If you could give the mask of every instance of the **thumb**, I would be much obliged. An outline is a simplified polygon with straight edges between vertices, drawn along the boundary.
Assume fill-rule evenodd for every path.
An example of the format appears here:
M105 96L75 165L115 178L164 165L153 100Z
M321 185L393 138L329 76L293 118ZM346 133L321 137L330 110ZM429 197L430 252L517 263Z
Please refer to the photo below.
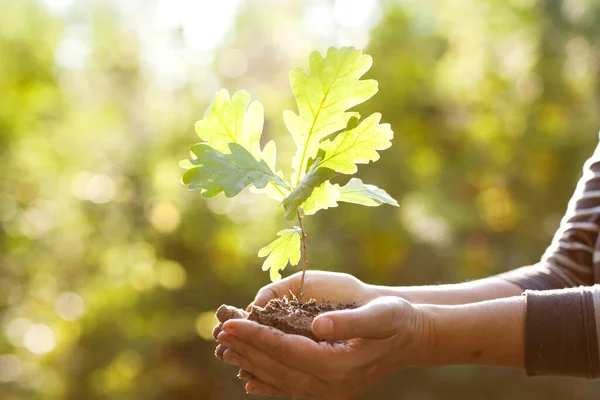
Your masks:
M365 305L355 309L330 312L319 315L313 321L312 326L312 330L315 335L320 338L330 340L345 340L355 338L383 339L395 334L399 319L410 315L410 311L412 307L408 302L400 298L394 297L383 297L374 300Z

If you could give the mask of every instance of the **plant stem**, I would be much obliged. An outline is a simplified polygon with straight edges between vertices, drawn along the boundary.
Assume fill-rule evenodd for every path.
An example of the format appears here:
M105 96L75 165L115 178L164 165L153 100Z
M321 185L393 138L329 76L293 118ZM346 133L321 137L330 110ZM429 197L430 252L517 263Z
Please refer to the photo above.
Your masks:
M302 221L302 217L299 210L297 210L298 221L301 231L302 249L302 253L304 262L303 266L303 270L299 287L298 292L298 298L300 302L302 302L303 294L303 289L305 278L306 271L308 267L308 262L306 248L306 234L304 230Z

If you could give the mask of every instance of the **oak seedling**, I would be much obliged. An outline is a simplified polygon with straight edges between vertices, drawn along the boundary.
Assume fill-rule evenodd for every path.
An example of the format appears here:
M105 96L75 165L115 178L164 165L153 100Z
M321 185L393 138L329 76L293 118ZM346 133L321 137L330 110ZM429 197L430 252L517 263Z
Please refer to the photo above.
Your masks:
M398 206L398 202L382 189L353 177L343 186L330 182L337 174L352 175L357 172L357 165L378 161L379 151L390 148L393 132L389 124L381 122L381 114L375 113L363 119L357 112L349 110L371 98L378 90L377 81L360 79L371 67L373 58L352 47L329 48L325 58L317 50L310 55L308 71L297 67L290 72L290 80L299 111L284 110L282 118L297 147L291 162L291 175L286 178L276 167L276 144L272 139L261 148L260 143L264 119L264 109L260 102L252 101L248 93L240 90L231 96L225 88L218 92L201 120L196 122L195 130L202 142L190 147L191 157L179 163L186 171L181 180L191 190L200 190L203 197L210 198L222 192L228 197L234 197L249 185L252 192L265 195L278 201L287 220L297 219L299 225L279 231L275 240L258 251L258 255L266 258L262 266L263 271L269 270L272 282L281 279L280 271L288 265L296 266L303 257L303 273L297 296L302 301L304 277L308 264L303 218L322 210L337 206L339 201L367 206L391 205Z

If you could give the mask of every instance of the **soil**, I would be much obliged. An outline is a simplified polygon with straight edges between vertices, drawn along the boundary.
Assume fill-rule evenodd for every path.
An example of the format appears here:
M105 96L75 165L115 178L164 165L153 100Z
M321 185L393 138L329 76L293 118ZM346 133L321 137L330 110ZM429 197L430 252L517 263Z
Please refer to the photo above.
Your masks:
M216 313L216 316L220 323L213 329L213 336L216 338L222 329L222 324L229 319L239 319L243 318L257 322L263 325L269 326L290 334L295 334L304 336L318 342L322 340L313 335L311 328L312 322L316 316L326 312L357 308L360 305L354 302L339 304L334 304L330 302L317 303L313 298L306 302L301 302L296 298L289 299L285 297L282 299L271 299L264 308L253 306L250 313L234 307L225 305L220 306ZM224 348L217 348L216 357L221 358Z

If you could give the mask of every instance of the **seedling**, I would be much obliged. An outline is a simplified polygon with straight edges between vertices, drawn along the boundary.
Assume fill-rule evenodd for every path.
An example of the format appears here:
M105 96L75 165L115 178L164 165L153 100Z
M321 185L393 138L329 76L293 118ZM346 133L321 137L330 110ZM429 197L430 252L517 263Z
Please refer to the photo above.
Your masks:
M261 269L270 271L270 279L275 282L281 278L280 272L289 264L295 267L303 257L303 273L297 296L302 301L305 275L308 265L303 219L321 210L337 206L339 201L369 206L387 204L398 206L398 202L382 189L353 177L343 186L331 183L331 179L338 174L351 175L357 173L357 165L379 160L378 151L389 148L394 134L389 124L380 122L381 114L375 113L361 120L359 113L347 110L370 99L379 90L376 80L359 80L372 66L372 58L351 47L329 49L325 58L317 50L310 55L308 74L303 68L294 68L290 74L291 85L297 102L298 112L284 110L283 118L297 148L291 162L291 174L288 180L276 167L276 143L271 139L261 150L260 141L264 119L264 109L260 102L251 100L249 94L240 90L231 96L225 89L219 91L202 119L196 123L195 129L202 142L191 146L191 158L179 163L186 170L181 181L191 190L200 190L203 197L210 198L222 192L228 197L234 197L249 185L252 192L266 195L278 201L283 208L285 218L289 220L298 219L298 225L278 232L278 238L258 251L259 257L266 257Z

